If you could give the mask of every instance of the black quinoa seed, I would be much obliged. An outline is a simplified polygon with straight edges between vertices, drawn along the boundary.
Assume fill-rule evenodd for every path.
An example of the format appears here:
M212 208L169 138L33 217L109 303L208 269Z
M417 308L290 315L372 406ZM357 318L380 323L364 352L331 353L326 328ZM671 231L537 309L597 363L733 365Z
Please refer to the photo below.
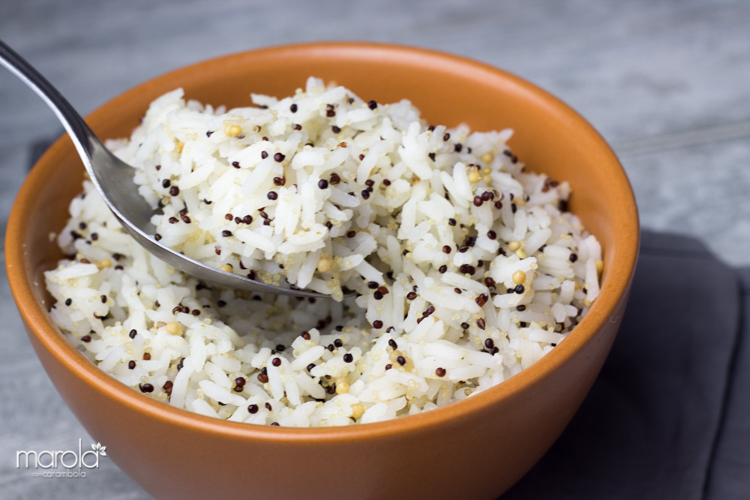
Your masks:
M571 253L571 255L569 257L570 262L574 263L575 262L578 260L578 257L576 253Z
M274 191L269 191L267 195L267 198L270 200L275 200L278 198L278 194Z
M402 356L398 356L396 360L401 366L404 366L406 363L406 359Z
M333 127L332 125L332 131L337 134L341 132L341 129L338 127L334 125Z
M280 163L281 162L285 159L285 155L279 152L280 153L275 153L274 158L275 161Z
M519 311L525 311L526 309L526 305L519 305L515 308Z
M353 355L349 353L345 353L347 354L344 354L343 359L346 363L350 363L353 362Z
M178 196L180 192L179 187L175 186L172 186L169 191L170 195L173 196Z
M269 409L267 410L272 411L272 407L270 403L268 402L266 402L265 405L266 409Z
M87 343L91 341L91 337L90 335L86 335L82 337L81 336L81 341Z
M317 366L313 363L312 363L307 366L307 371L309 372Z
M525 290L525 288L521 283L514 288L515 293L519 294L523 294Z
M162 237L159 233L155 233L154 238L156 241L160 241L162 238Z
M171 186L171 182L169 179L165 179L162 181L162 185L165 189L170 187Z
M128 367L131 371L132 370L136 367L136 362L132 360L130 362L129 360Z
M469 328L471 326L468 323L464 322L460 324L461 328L465 330Z
M412 291L407 294L406 297L408 300L412 300L416 299L417 295L416 293Z
M447 245L446 245L442 247L442 251L446 254L450 254L451 252L451 247Z
M462 151L462 144L458 143L456 143L454 147L454 151L458 153Z
M276 367L280 366L281 364L282 363L280 358L278 357L274 357L272 361L272 365Z
M480 318L478 319L477 320L477 325L480 329L484 330L486 326L484 319Z
M339 348L343 346L343 342L339 339L335 339L333 343L336 348Z
M332 174L329 180L330 184L335 185L339 184L341 180L340 176L339 175L334 173L335 174Z
M494 346L494 342L491 338L487 338L484 342L485 347L488 349L492 349Z
M154 388L152 384L148 383L144 383L146 384L140 384L139 387L142 393L149 393L153 392Z
M132 340L133 339L136 337L137 333L138 332L134 329L133 329L129 332L129 336Z
M442 265L438 270L440 274L444 274L447 270L447 266L446 265Z
M370 281L369 283L368 281L368 288L373 290L378 288L379 286L379 284L378 283L374 281Z
M296 113L298 109L298 108L297 104L291 104L290 109L290 110L292 113Z
M376 290L373 295L373 296L376 300L380 300L383 298L383 294L378 290Z
M445 133L443 137L444 142L445 141L448 141L450 139L450 135L449 133Z
M255 414L258 412L259 408L256 404L250 404L247 408L249 413L251 414Z
M440 367L438 367L435 372L438 377L443 377L446 375L446 371L444 368Z
M230 237L234 234L231 231L227 230L223 230L222 232L222 236L226 237Z
M322 179L318 182L318 186L320 189L324 189L328 188L328 181Z
M241 168L240 167L240 165L238 161L234 161L233 163L232 161L232 166L237 169Z
M453 218L448 219L449 226L456 226L457 221Z
M366 200L367 199L369 199L370 195L369 191L365 190L362 190L361 193L362 198Z
M73 299L70 298L66 299L65 304L66 306L70 306L72 304L72 300Z
M369 110L370 109L372 110L376 109L378 105L376 101L372 100L371 99L368 103Z

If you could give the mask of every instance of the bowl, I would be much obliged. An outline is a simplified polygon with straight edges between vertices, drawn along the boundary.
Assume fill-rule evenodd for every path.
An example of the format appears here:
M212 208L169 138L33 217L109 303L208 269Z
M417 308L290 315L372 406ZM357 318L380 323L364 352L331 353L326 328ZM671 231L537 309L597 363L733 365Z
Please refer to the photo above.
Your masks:
M537 462L565 428L591 387L611 347L624 313L638 251L639 231L637 211L631 187L618 160L601 136L571 108L528 82L493 67L459 57L421 49L365 43L320 43L269 48L212 59L156 78L118 96L88 116L87 121L101 138L128 137L153 98L181 86L188 97L217 105L247 106L250 92L282 96L291 95L311 74L349 87L364 99L388 103L408 97L430 122L454 126L465 121L473 130L515 129L510 146L529 169L570 181L573 191L570 207L602 244L605 263L601 293L588 314L565 341L537 363L499 385L465 400L439 409L386 422L337 428L295 429L226 422L183 411L141 395L102 372L67 342L48 317L50 298L44 288L43 271L54 267L62 255L48 235L64 227L69 201L80 192L85 171L68 136L61 137L37 163L20 190L9 219L5 249L9 283L33 347L57 390L92 437L107 447L108 457L150 494L159 499L197 499L227 497L274 499L370 498L493 499L507 490Z

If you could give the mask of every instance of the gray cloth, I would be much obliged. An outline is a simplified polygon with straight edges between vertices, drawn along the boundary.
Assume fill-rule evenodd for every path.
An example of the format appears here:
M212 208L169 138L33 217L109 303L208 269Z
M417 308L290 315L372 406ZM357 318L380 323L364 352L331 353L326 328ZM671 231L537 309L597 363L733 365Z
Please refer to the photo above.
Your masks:
M750 269L737 271L717 260L700 241L686 237L644 232L627 314L607 362L584 403L567 429L546 455L502 500L529 499L726 500L750 498L750 340L750 321L742 324L742 308L750 308ZM40 144L34 151L43 152L48 144ZM32 152L32 166L38 155Z
M501 499L603 499L716 500L750 498L750 358L750 325L742 323L742 307L750 307L750 271L736 271L716 259L699 241L683 237L644 232L640 256L627 313L608 360L583 405L566 430L541 461Z

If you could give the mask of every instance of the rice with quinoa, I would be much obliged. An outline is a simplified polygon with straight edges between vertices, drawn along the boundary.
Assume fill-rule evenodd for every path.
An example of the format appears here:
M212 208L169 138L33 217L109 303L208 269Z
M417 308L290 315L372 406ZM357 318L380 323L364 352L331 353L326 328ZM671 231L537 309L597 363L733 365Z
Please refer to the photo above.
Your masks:
M70 219L57 242L70 257L46 274L46 286L57 301L50 314L67 339L103 371L156 400L212 417L256 424L308 427L375 422L426 411L464 399L504 381L540 359L566 338L597 298L602 265L600 244L567 209L570 185L525 170L506 143L513 132L472 132L466 127L428 126L408 100L386 105L360 99L349 90L310 78L305 89L283 99L253 94L254 107L227 110L184 100L181 88L156 99L131 138L109 142L110 149L135 168L140 194L163 212L153 218L160 241L212 266L277 285L281 280L331 296L333 300L267 295L212 287L170 267L142 249L119 225L89 181L70 205Z

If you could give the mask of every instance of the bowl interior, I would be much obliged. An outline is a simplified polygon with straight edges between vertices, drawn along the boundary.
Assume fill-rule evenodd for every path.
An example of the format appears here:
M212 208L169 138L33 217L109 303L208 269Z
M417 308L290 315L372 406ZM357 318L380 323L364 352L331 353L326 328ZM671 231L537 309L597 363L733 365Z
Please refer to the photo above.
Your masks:
M86 120L101 138L128 137L153 99L180 86L185 89L186 97L215 105L248 106L250 92L280 96L290 95L312 75L344 85L364 99L385 103L411 99L430 123L454 126L464 122L474 130L515 129L510 147L530 170L548 173L553 179L568 180L574 188L570 207L603 245L605 264L602 293L589 314L570 338L538 363L507 382L487 392L486 399L499 398L507 388L532 380L563 360L591 337L599 325L606 321L628 286L637 257L638 221L633 195L626 177L615 156L598 134L575 112L550 95L507 73L467 60L423 50L367 44L317 44L266 49L219 58L167 74L120 95L90 115ZM17 299L24 291L32 294L37 303L19 302L23 314L52 331L46 311L50 304L41 272L54 266L62 256L56 245L50 242L50 234L60 230L68 219L68 202L81 191L84 170L68 137L61 138L40 161L23 187L11 216L6 247L9 266L21 266L23 273L9 273Z

